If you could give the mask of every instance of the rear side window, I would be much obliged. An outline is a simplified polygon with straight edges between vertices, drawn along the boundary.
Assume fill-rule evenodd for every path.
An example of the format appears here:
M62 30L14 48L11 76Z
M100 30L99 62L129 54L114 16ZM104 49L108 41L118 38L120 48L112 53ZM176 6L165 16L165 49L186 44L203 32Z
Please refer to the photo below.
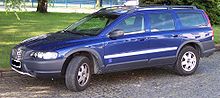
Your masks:
M174 21L171 14L169 13L151 13L150 15L149 13L151 27L149 28L151 28L151 32L166 31L170 30L174 30L175 28Z
M177 13L178 17L179 17L180 21L182 24L182 26L189 28L203 26L207 26L207 23L205 19L202 14L198 13L184 13L180 12L182 13Z

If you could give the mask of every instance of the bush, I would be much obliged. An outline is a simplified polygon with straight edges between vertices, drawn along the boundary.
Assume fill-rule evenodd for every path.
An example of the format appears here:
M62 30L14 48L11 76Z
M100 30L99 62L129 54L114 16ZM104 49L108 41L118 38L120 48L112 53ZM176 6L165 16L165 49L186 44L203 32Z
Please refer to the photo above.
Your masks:
M220 0L140 0L140 6L156 5L193 5L198 7L199 8L205 10L208 15L210 19L212 24L220 24Z

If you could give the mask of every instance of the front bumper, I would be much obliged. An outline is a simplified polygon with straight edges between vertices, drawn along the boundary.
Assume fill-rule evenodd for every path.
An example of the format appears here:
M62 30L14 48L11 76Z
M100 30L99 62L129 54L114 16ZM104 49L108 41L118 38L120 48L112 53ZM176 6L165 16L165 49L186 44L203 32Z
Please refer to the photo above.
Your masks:
M12 61L15 59L11 58L11 62L10 60L12 70L13 70L23 75L27 75L33 77L55 77L53 78L60 77L61 75L61 73L62 67L64 63L65 59L51 60L44 61L28 60L22 60L18 62L20 62L20 66L18 66L14 65Z

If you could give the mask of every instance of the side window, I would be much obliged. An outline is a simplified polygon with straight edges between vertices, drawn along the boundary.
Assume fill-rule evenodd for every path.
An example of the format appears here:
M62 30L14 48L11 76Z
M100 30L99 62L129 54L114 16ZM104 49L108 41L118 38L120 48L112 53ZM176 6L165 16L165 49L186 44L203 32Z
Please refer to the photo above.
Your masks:
M135 18L135 16L131 17L127 18L129 19L124 20L125 24L128 25L134 25L135 21L136 16Z
M114 27L112 31L117 30L119 29L124 31L124 32L128 34L133 32L142 31L144 30L144 16L142 15L135 15L137 16L132 16L127 18L119 23L119 24Z
M182 26L192 28L190 27L201 26L206 26L207 24L207 23L205 19L202 14L198 13L188 13L184 12L186 13L180 12L182 13L177 13L178 17L179 17L180 21L182 24Z
M171 14L169 13L151 13L150 15L149 13L151 28L150 26L151 32L165 31L172 30L176 29L175 28L174 21Z

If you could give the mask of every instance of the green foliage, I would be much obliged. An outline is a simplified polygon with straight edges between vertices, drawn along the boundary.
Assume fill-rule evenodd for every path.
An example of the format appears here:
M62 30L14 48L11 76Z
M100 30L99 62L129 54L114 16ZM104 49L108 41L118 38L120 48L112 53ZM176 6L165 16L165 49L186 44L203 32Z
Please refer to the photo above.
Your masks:
M199 8L205 10L208 15L210 19L212 24L220 24L220 0L140 0L140 5L144 6L151 5L193 5L198 7Z
M5 0L5 6L7 11L16 10L16 9L21 10L23 6L25 9L25 4L24 0Z
M6 13L10 11L13 11L17 19L20 20L20 18L17 14L16 12L17 10L21 11L23 7L25 10L25 5L26 7L25 2L24 0L5 0L5 5Z

